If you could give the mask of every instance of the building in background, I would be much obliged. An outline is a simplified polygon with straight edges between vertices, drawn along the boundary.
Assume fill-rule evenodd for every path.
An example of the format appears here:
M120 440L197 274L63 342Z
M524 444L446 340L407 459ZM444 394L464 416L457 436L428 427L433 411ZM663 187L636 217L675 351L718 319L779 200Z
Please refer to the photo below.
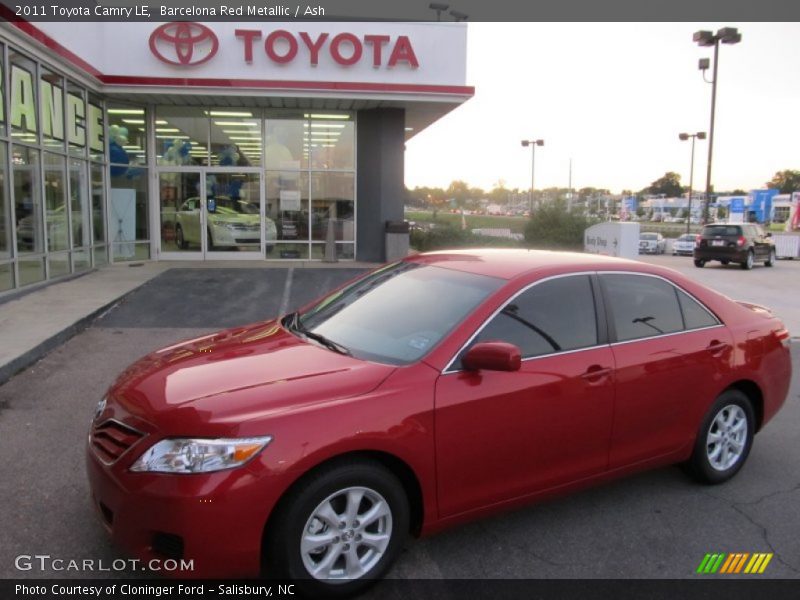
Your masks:
M466 26L461 23L184 23L29 23L0 24L0 292L86 270L113 261L179 259L321 260L332 235L339 260L383 261L386 222L404 218L404 142L470 98L475 91L466 85Z

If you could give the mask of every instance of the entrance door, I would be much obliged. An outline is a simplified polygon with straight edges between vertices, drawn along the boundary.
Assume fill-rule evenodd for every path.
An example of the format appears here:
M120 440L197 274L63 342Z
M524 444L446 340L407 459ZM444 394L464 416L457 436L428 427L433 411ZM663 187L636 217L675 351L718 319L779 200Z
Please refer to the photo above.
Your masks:
M159 196L161 257L169 259L183 258L190 259L229 259L260 258L262 241L262 214L259 173L216 172L198 171L164 172L159 173ZM266 231L268 240L271 232ZM272 240L276 236L272 230Z

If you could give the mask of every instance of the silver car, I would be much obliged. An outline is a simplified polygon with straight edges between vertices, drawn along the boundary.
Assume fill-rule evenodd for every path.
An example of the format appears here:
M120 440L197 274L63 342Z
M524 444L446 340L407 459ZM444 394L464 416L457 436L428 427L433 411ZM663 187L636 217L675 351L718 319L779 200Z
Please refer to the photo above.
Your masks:
M648 232L640 233L639 252L641 254L663 254L666 249L666 241L661 233Z

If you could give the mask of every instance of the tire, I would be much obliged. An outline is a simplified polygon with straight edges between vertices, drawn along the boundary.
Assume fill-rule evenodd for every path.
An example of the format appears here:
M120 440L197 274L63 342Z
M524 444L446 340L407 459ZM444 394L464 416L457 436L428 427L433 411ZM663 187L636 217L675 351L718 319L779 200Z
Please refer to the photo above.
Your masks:
M732 478L742 467L746 461L751 449L755 430L755 415L750 399L739 390L728 390L720 395L711 406L698 431L693 453L685 467L689 474L700 482L708 484L719 484Z
M315 472L301 482L281 501L279 509L271 520L275 525L270 530L265 548L266 575L270 578L277 577L294 580L302 592L310 596L348 596L364 590L383 576L400 553L409 532L409 503L403 486L395 475L374 461L360 460L339 463ZM373 520L360 523L358 517L367 516L380 505L386 505L386 512ZM318 536L320 546L314 547L302 544L309 536ZM369 535L373 536L372 544L362 541ZM317 574L312 571L315 567L322 570Z
M766 267L773 267L777 261L776 252L774 248L770 250L770 252L768 258L764 263Z
M182 228L180 225L177 225L175 234L176 236L176 244L178 248L184 250L188 248L188 242L185 240Z
M695 259L694 262L694 266L698 268L702 268L705 266L706 262L705 260L699 259Z
M207 250L209 251L213 251L216 249L214 243L210 226L208 229L207 227Z
M754 262L754 254L752 250L749 250L746 257L745 261L740 264L741 268L745 270L749 270L752 269Z

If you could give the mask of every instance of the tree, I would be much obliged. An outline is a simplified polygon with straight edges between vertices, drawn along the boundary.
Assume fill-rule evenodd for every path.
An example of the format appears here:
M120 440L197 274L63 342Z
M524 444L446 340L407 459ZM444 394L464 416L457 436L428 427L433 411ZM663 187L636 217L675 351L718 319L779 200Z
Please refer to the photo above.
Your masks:
M778 189L780 193L787 194L796 191L800 191L800 171L786 169L788 170L778 171L768 183L766 184L768 188L774 189Z
M663 194L667 197L680 197L684 190L680 183L680 175L674 172L666 172L662 177L652 182L650 186L644 190L646 194L659 195Z
M579 212L567 210L566 203L562 198L551 202L546 203L535 211L526 226L524 234L527 244L533 247L551 249L581 249L583 245L584 232L586 228L595 223Z
M456 180L451 182L445 193L448 198L453 199L456 205L460 208L464 208L465 204L470 198L470 188L466 182L460 180Z

